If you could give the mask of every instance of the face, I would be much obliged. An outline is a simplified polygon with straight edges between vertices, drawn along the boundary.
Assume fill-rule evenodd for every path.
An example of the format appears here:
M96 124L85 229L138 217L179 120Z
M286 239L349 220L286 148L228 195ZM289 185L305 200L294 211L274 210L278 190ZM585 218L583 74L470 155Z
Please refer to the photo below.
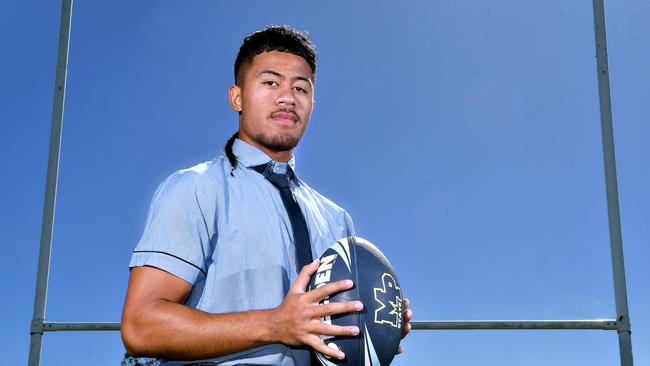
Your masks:
M258 148L277 161L286 161L291 158L293 149L302 137L309 121L313 106L314 87L312 70L309 65L302 57L283 52L272 51L259 54L253 60L243 71L240 85L231 85L230 90L230 101L232 108L240 113L240 121L239 138Z

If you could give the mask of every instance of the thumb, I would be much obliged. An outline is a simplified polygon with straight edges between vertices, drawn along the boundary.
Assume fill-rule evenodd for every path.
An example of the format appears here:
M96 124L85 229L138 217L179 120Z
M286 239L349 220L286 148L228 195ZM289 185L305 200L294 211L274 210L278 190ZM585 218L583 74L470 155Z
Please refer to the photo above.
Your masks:
M309 264L308 264L303 267L293 285L289 291L297 293L305 293L308 286L312 275L316 272L320 263L319 259L316 259Z

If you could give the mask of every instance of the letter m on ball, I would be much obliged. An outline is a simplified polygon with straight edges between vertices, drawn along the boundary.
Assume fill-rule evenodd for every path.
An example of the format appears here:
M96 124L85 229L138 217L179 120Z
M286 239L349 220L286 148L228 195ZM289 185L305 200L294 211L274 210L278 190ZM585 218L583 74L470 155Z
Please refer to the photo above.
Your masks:
M379 305L376 309L374 322L378 324L387 324L397 328L402 328L402 307L401 290L397 285L395 280L391 274L385 273L382 276L382 286L380 287L374 288L374 299Z

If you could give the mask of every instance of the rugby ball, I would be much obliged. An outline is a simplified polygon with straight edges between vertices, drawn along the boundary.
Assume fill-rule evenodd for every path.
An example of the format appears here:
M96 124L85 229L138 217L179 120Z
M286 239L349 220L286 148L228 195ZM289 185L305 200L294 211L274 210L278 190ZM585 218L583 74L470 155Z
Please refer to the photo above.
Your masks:
M358 336L320 336L329 347L341 350L347 356L342 361L316 352L320 364L325 366L344 365L385 366L391 363L397 351L401 337L404 314L402 292L399 283L390 263L377 247L368 241L358 237L349 237L338 241L325 251L320 258L320 264L316 273L312 276L309 288L311 290L332 282L349 279L355 283L354 287L321 300L321 304L332 302L341 302L359 300L364 304L363 310L359 312L335 315L321 318L321 321L335 325L348 326L359 326L360 332Z

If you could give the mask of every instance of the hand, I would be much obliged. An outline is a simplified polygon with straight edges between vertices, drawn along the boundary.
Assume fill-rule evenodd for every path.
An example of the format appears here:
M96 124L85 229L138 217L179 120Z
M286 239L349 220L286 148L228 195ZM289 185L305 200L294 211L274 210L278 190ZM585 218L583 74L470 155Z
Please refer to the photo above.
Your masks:
M355 326L336 326L322 322L321 317L345 313L362 311L363 305L360 301L342 302L334 302L327 304L319 304L320 301L332 295L353 288L353 283L350 279L327 284L306 293L311 277L317 270L320 263L318 259L303 267L296 280L291 287L282 304L275 311L279 341L290 346L308 345L322 354L340 359L345 358L344 352L328 347L320 337L320 335L339 336L356 336L359 332L359 328Z
M410 302L408 299L404 299L403 302L403 306L405 310L404 313L404 320L405 320L402 332L402 339L406 337L410 331L412 327L410 323L411 319L412 319L413 313L408 307L409 307ZM397 354L403 353L404 349L401 345L399 346L398 347Z

